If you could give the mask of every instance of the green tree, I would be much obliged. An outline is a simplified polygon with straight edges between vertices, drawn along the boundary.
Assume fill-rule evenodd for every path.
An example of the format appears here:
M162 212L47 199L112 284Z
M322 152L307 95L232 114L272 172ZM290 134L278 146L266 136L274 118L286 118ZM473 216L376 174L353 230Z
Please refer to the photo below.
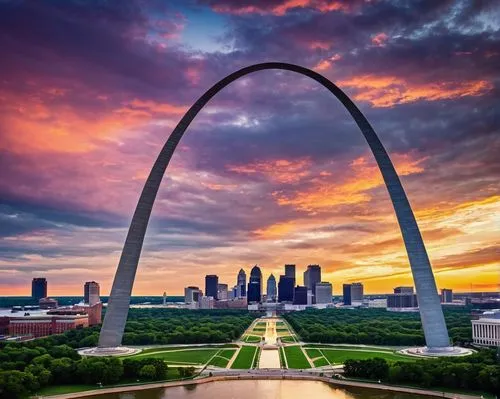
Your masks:
M55 359L50 363L49 369L53 377L54 383L59 384L69 384L73 382L76 369L74 361L71 358L61 358Z
M15 370L6 371L0 372L0 398L7 399L17 398L27 396L39 388L37 380L32 374Z
M154 380L156 376L156 370L154 365L150 364L146 365L145 365L140 369L139 374L139 376L145 379L152 380Z
M25 372L29 373L36 377L38 382L40 386L45 386L49 384L51 380L52 376L51 372L46 368L42 365L38 364L31 364L25 368Z

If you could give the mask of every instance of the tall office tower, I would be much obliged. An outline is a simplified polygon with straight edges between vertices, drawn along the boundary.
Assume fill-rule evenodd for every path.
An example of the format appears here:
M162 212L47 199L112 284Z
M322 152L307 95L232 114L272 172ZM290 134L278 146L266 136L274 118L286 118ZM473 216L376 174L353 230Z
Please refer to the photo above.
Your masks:
M281 275L279 280L278 287L278 302L293 302L294 296L294 286L295 280L293 277L289 277L285 275Z
M205 280L205 296L214 298L216 300L218 299L217 295L218 287L218 276L216 275L206 275Z
M184 292L185 293L184 298L184 302L190 304L188 303L198 302L200 297L203 295L197 286L187 286L189 287L185 287Z
M217 296L218 300L228 300L228 284L218 284L218 291Z
M162 301L163 306L166 306L167 302L167 294L165 291L163 294L163 303Z
M262 275L260 268L256 264L252 269L250 275L248 286L247 297L248 302L260 302L261 300Z
M350 284L343 284L343 301L344 305L351 305L355 302L362 302L363 298L363 287L362 283L354 283Z
M307 287L303 286L296 286L294 290L294 295L293 304L298 305L307 305L307 294L308 290Z
M246 274L244 270L242 269L240 269L240 270L237 277L237 285L239 288L239 296L237 297L246 297Z
M412 286L400 286L394 288L394 294L413 294L414 292L414 290Z
M42 298L46 298L47 296L47 282L45 278L33 278L32 283L32 298L38 301Z
M266 291L267 295L267 302L275 302L276 300L277 293L276 280L273 274L271 274L268 279L267 282L267 287Z
M444 303L452 303L453 301L453 293L452 289L442 289L441 292L441 302Z
M327 304L332 302L332 284L328 282L320 282L315 285L315 293L314 297L316 302L314 303L319 304Z
M364 288L362 283L352 283L351 286L351 298L352 302L362 302L364 297Z
M304 286L305 286L315 294L315 287L317 283L321 282L321 267L318 265L309 265L304 273ZM314 297L313 298L313 303L316 303Z
M98 283L94 281L89 281L84 284L84 303L89 305L92 306L100 302L100 287Z
M295 285L296 277L296 265L294 264L286 264L285 267L285 276L293 278L294 282L294 286Z

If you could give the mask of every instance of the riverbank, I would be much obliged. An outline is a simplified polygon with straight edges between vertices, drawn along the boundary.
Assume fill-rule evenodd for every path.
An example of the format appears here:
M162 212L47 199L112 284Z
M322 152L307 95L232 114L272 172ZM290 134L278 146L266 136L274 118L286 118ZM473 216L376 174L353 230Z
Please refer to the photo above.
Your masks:
M267 373L237 373L229 375L225 375L202 377L191 380L174 381L166 382L104 388L79 392L48 396L39 396L36 398L65 399L81 398L96 395L146 390L156 388L166 388L210 383L215 382L237 380L303 380L324 382L340 388L352 387L379 390L389 392L395 392L453 399L479 399L482 397L477 395L460 394L406 387L395 386L373 383L344 380L337 380L325 377L315 375L282 373L278 369L277 372L271 371Z

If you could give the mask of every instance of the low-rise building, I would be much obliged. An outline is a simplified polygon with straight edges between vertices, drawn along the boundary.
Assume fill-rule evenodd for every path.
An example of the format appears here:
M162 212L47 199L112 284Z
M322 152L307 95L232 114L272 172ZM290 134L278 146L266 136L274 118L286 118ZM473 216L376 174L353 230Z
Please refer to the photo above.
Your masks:
M47 336L54 334L60 334L71 329L89 327L88 314L71 314L59 315L49 314L33 315L27 314L23 316L13 316L9 317L9 335L24 336L29 336L35 338Z
M500 309L494 309L496 310L484 312L482 316L479 319L471 321L472 325L472 332L473 340L474 344L484 346L493 346L500 347Z
M50 298L44 297L46 298L41 298L39 301L39 308L42 309L56 309L58 306L58 302L56 299Z
M210 296L202 296L199 300L199 308L202 309L214 309L215 301L214 297Z

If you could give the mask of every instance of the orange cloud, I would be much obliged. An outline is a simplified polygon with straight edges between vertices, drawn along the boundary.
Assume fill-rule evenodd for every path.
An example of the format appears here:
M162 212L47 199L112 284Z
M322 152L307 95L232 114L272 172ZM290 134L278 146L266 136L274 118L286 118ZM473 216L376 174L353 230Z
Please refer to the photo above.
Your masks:
M361 157L350 163L350 177L342 183L338 184L326 179L315 179L316 184L308 191L298 193L292 197L288 197L278 192L272 193L279 205L291 205L298 209L307 211L347 204L355 204L369 201L371 198L368 191L383 184L383 180L379 170L374 161L368 162L366 158ZM415 160L410 159L409 155L402 155L401 154L393 156L399 176L403 176L423 172L423 167L420 165L426 158Z
M135 100L120 108L105 110L100 114L91 114L85 109L80 110L68 102L52 101L52 97L64 97L69 90L54 88L41 90L31 95L21 95L9 92L0 92L0 107L3 111L0 121L3 132L0 148L7 148L11 151L18 152L43 151L72 152L86 152L96 147L96 141L104 139L114 139L123 131L132 128L157 115L177 116L186 111L186 107L151 101Z
M270 7L258 5L250 5L248 6L233 4L229 6L225 5L217 5L213 7L214 11L235 14L250 14L254 13L263 14L273 14L279 16L286 14L290 10L296 8L311 8L321 12L340 11L349 12L354 6L348 2L337 0L285 0L280 4Z
M258 237L256 238L263 239L271 239L280 237L290 232L296 227L296 223L292 222L287 222L283 223L274 224L263 229L254 230L253 234Z
M333 63L341 59L342 57L338 54L336 54L331 57L327 59L323 60L322 60L316 64L313 68L314 70L319 71L324 71L330 68L332 64Z
M330 47L332 42L328 41L316 40L309 43L308 42L308 46L309 48L314 50L315 49L328 50Z
M492 82L484 80L478 80L458 82L447 82L423 84L413 84L399 78L390 76L363 75L339 82L339 86L344 86L356 89L359 92L353 97L357 100L366 101L377 107L389 107L397 104L401 104L413 102L421 100L430 101L458 98L468 96L478 96L482 95L493 88Z
M372 37L372 44L376 46L381 47L385 46L385 42L387 41L388 37L388 35L382 32L377 34Z
M230 171L242 174L261 174L266 176L271 180L280 183L291 183L296 182L309 174L308 170L311 162L308 158L296 161L278 160L266 162L261 162L240 166L225 166Z

